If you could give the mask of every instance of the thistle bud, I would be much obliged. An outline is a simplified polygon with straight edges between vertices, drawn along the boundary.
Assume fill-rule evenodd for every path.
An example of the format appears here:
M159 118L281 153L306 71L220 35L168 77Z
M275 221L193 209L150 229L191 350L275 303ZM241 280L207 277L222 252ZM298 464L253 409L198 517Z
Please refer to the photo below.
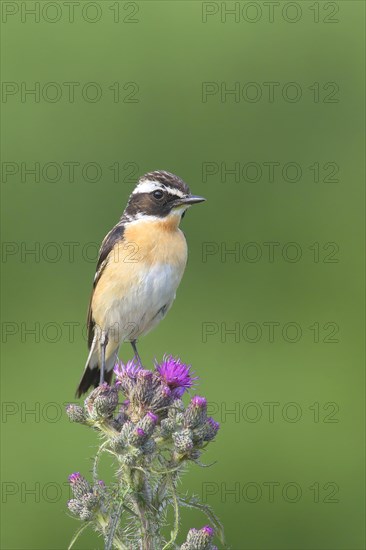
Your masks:
M171 402L172 398L172 393L169 387L163 385L159 385L156 389L152 400L150 404L150 409L154 411L158 411L162 414L165 412L160 410L168 406Z
M134 446L137 447L141 447L141 446L147 439L147 435L143 429L138 427L136 427L131 434L129 438L129 443Z
M81 406L74 404L70 404L66 406L66 411L70 421L78 423L85 423L86 421L86 416L84 410Z
M190 428L194 428L204 423L207 417L207 402L205 398L200 396L196 396L192 398L192 399L184 414L183 422L184 426Z
M158 421L158 416L153 413L151 411L147 412L143 419L138 422L137 424L137 428L141 428L145 433L147 437L150 437L152 434Z
M110 445L112 450L120 453L128 446L130 442L130 438L135 428L135 424L128 420L123 425L119 434L114 437L110 441Z
M103 480L99 480L93 487L93 494L97 496L99 499L105 492L106 486Z
M98 505L99 501L99 497L95 494L90 492L90 493L85 494L80 500L83 505L86 509L91 511L95 510Z
M144 454L148 455L149 454L153 454L156 449L156 442L152 439L150 438L145 442L141 448Z
M176 424L175 420L174 420L170 418L166 418L161 421L160 428L160 436L165 439L169 438L172 434L177 428L177 424Z
M209 417L206 422L205 425L206 431L204 435L204 441L211 441L216 435L221 425L217 422L211 417Z
M181 550L213 550L213 547L211 543L214 533L213 529L209 526L206 526L199 530L192 528L188 533L186 541L181 547Z
M201 451L197 449L194 449L190 452L189 457L192 460L197 460L199 459L201 455Z
M96 420L110 417L113 413L118 403L118 392L116 386L110 387L106 382L96 388L89 396L85 401L85 405L91 418Z
M183 424L184 414L184 409L185 411L184 405L181 399L176 399L169 405L168 414L168 418L173 419L176 424L181 425Z
M219 429L220 425L219 423L215 421L212 417L209 417L204 424L200 426L193 430L193 438L195 442L201 443L205 441L211 441L216 435Z
M184 411L184 404L182 400L180 399L174 399L174 400L171 404L169 409L168 416L170 418L175 418L177 414L185 412Z
M114 437L110 439L109 444L111 450L117 453L122 453L126 446L126 441L123 439L119 433L119 436Z
M121 461L125 464L130 467L133 466L142 455L142 450L136 447L132 447L129 451L121 456Z
M135 427L135 424L129 420L123 424L120 434L120 439L126 443L127 443Z
M78 472L77 472L70 475L68 479L71 486L72 491L76 499L80 499L86 494L91 492L91 488L87 480Z
M79 499L72 499L70 500L69 500L67 504L68 508L72 514L73 514L80 517L80 514L83 508L83 506Z
M152 378L153 374L150 370L140 369L137 374L136 379L136 383L131 398L134 403L141 404L146 404L150 402L153 396L153 389Z
M82 508L82 509L80 513L80 519L86 521L88 521L92 519L93 517L93 511L89 510L86 508Z
M193 449L193 442L191 436L191 432L188 428L180 431L173 433L172 436L175 448L178 454L182 455L186 454Z
M116 431L121 431L121 429L123 425L128 419L128 417L126 413L128 405L130 404L129 400L126 400L122 405L120 408L118 415L113 419L112 424Z

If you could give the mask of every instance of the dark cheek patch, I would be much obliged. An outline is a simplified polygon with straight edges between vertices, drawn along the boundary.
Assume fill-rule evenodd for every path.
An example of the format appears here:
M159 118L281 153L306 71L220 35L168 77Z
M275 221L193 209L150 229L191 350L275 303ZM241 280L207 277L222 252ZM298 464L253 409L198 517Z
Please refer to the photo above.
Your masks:
M138 213L159 217L164 217L168 215L171 207L170 202L165 199L159 201L155 199L150 193L140 193L142 194L133 195L130 200L129 204L126 210L126 214L134 218Z

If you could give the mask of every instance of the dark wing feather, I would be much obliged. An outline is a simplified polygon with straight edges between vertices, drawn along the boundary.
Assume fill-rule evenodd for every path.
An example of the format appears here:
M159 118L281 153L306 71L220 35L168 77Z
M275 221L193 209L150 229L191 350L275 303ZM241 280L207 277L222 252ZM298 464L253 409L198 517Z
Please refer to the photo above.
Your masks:
M88 347L90 350L94 336L94 328L95 324L93 319L92 306L92 300L95 289L100 278L109 260L109 255L115 244L123 238L124 230L124 223L120 222L107 234L102 243L100 248L93 285L93 288L89 304L87 319L88 341Z

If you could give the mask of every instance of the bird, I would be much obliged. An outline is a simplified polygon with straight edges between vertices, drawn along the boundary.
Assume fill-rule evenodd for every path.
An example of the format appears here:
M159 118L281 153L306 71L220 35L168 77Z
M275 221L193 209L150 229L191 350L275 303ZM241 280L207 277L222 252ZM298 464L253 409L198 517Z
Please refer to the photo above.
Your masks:
M141 365L141 360L137 348L137 341L157 325L166 315L173 303L187 263L187 244L184 234L179 226L188 208L195 204L202 203L205 198L191 194L189 186L179 177L172 173L162 170L155 170L140 177L128 200L127 205L120 219L103 240L99 252L87 318L88 346L89 352L83 374L76 391L76 396L80 397L92 386L96 388L105 382L110 384L121 344L128 341L132 346L135 360Z

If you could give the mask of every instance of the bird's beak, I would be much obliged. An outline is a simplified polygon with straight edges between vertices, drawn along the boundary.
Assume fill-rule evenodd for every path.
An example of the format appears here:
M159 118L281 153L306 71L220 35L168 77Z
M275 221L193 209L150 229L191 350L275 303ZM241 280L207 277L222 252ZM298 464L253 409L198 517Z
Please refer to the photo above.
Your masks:
M206 199L200 196L193 195L189 195L187 196L176 200L174 206L178 206L185 205L189 206L191 205L200 203L206 201Z

